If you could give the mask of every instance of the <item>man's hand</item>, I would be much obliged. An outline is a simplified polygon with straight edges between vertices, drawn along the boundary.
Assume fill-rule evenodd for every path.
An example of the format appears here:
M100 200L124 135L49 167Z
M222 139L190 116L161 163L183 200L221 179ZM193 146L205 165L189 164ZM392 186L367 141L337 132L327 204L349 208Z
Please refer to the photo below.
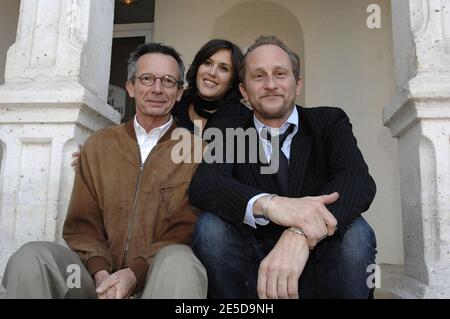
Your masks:
M336 192L332 194L312 197L292 198L276 196L268 204L266 217L273 222L280 225L289 227L291 226L300 227L304 232L307 238L308 244L311 249L324 237L333 235L336 229L337 223L335 218L325 206L334 203L340 195ZM258 199L260 203L265 200L264 198Z
M105 280L98 286L96 290L97 294L101 295L105 293L109 295L108 291L113 288L115 289L115 294L114 299L125 299L129 298L132 294L137 283L137 280L132 270L128 268L117 271L114 273Z
M289 298L294 299L299 299L298 290L298 281L309 256L309 248L305 236L297 234L289 230L285 230L275 246L272 250L261 263L259 269L258 273L257 290L259 298L264 299L268 298L273 299Z
M110 277L110 274L105 270L101 270L94 274L94 278L96 289L105 281ZM105 292L101 293L97 293L97 298L100 299L114 299L115 297L115 286L108 288Z
M77 151L73 153L72 152L72 157L74 158L71 163L72 168L75 170L76 168L77 162L78 164L81 149L81 145L78 145L78 151Z

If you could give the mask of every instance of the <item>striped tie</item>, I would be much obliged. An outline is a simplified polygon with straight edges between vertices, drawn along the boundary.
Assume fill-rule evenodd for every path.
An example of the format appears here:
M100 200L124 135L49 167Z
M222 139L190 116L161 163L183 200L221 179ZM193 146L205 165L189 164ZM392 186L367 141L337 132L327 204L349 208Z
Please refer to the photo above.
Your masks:
M288 159L282 150L282 147L286 139L293 131L295 127L294 125L290 125L286 131L282 134L275 137L273 142L269 131L267 133L267 140L271 142L272 146L272 157L271 161L273 161L274 151L275 147L278 147L279 152L279 168L275 175L279 192L279 195L286 196L288 195L288 190L289 168L289 161Z

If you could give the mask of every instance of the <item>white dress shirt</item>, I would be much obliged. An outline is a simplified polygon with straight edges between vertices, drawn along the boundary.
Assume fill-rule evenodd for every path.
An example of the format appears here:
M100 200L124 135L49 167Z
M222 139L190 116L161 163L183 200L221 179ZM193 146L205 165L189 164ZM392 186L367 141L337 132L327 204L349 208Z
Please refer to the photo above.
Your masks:
M147 134L146 130L138 123L136 115L134 118L134 127L140 151L141 159L141 164L145 162L149 154L154 147L157 143L160 137L161 137L165 134L172 124L173 118L171 114L169 121L161 126L154 128Z
M254 120L255 128L257 129L259 138L262 143L267 160L271 158L272 150L272 146L270 142L260 136L263 129L268 129L272 136L283 134L288 128L291 124L294 125L294 129L292 133L288 135L282 146L282 150L285 156L289 159L292 140L295 135L298 131L299 127L299 117L298 112L296 107L294 106L293 110L290 116L284 124L279 128L272 128L267 126L261 122L254 116ZM263 217L259 218L260 217L255 218L253 214L253 206L256 200L263 196L270 195L266 193L263 193L256 195L250 199L247 205L244 219L244 223L256 229L256 224L261 225L267 225L270 221L266 218Z

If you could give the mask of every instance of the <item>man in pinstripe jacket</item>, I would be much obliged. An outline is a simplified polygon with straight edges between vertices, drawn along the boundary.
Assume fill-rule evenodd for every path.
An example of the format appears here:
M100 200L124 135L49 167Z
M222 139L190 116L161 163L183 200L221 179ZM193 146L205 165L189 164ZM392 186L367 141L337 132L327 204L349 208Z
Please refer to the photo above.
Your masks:
M376 246L374 233L361 214L368 209L375 195L376 187L354 137L349 119L341 109L328 107L305 108L295 105L295 97L300 94L303 82L300 76L299 56L274 37L260 37L247 51L241 73L241 93L254 112L237 123L223 121L221 128L240 127L257 129L257 143L272 162L278 154L279 170L273 174L261 174L262 162L202 163L192 181L189 192L191 203L204 211L194 231L193 249L206 268L209 282L209 297L216 298L367 298L371 296L374 284L368 280L368 266L375 263ZM245 147L246 156L250 150Z

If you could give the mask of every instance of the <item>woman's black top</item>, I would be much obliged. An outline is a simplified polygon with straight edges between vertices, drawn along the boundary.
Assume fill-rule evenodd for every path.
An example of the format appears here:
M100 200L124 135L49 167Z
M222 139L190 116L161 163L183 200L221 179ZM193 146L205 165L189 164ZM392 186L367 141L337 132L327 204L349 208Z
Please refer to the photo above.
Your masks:
M234 123L234 119L238 123L240 117L252 112L241 103L237 102L237 103L225 105L222 105L207 122L204 129L205 130L212 127L218 127L217 121L218 122L226 119L228 123L229 122ZM192 100L186 96L184 94L182 98L179 103L176 103L172 111L172 114L174 117L178 127L182 127L187 129L194 134L194 124L191 120L189 116L189 106Z

